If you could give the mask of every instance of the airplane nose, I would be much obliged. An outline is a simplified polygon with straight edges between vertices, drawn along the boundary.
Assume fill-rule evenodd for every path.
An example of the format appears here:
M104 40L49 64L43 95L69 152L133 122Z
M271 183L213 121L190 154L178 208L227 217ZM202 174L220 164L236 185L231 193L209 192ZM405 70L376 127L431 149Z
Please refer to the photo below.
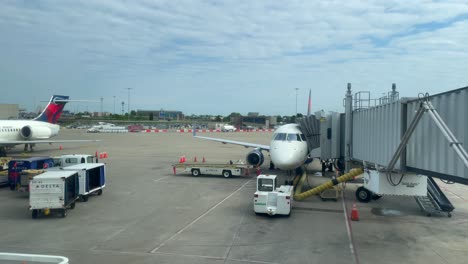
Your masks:
M270 153L271 159L275 166L276 167L283 170L288 170L297 168L299 166L297 163L298 161L291 152L285 152L277 151L279 152L273 151L275 152Z

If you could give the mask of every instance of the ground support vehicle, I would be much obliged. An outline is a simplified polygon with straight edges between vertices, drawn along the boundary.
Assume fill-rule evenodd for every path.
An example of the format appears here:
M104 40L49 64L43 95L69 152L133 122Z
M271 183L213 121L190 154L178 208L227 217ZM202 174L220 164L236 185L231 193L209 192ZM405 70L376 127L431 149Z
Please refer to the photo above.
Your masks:
M20 159L14 159L9 161L8 166L8 183L10 187L10 190L16 190L23 189L21 190L27 189L29 183L29 179L23 183L21 181L21 177L20 173L24 170L40 170L49 168L54 166L53 158L49 157L30 157L32 158Z
M200 175L221 175L226 178L233 176L244 176L249 175L254 168L252 165L240 164L219 164L197 163L179 163L172 165L175 175L177 169L181 169L185 172L191 173L192 175L196 177Z
M93 156L94 155L82 154L65 154L67 155L56 156L58 157L53 157L54 162L54 166L59 167L65 167L77 164L90 163L97 163L97 157Z
M53 213L57 213L62 217L66 217L68 209L74 209L76 200L79 198L79 176L77 171L70 170L70 171L57 170L55 171L47 171L33 178L30 182L29 208L31 211L33 220L41 214L46 215Z
M81 200L85 202L88 201L89 196L95 194L102 195L105 184L106 179L105 178L106 168L104 163L91 163L87 164L79 164L66 167L59 170L73 171L77 171L79 176L79 196Z
M254 210L256 214L264 213L270 215L285 215L289 216L291 213L292 205L293 191L294 187L290 185L283 185L276 189L276 185L277 175L259 175L257 178L257 188L253 198L254 206Z

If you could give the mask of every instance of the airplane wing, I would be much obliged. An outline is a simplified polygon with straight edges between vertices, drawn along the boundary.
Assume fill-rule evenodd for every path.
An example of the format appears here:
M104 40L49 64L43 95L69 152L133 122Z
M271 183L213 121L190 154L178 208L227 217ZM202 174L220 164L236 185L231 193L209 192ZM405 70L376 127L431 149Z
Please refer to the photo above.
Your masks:
M266 145L256 144L252 143L235 141L231 140L224 139L214 138L199 136L193 136L196 138L220 142L224 144L230 144L239 145L243 146L247 148L251 147L252 148L257 148L257 149L269 151L270 150L270 146Z
M9 145L28 144L33 144L48 143L52 144L53 143L73 143L92 142L96 142L101 140L14 140L12 141L0 141L0 145L6 146Z

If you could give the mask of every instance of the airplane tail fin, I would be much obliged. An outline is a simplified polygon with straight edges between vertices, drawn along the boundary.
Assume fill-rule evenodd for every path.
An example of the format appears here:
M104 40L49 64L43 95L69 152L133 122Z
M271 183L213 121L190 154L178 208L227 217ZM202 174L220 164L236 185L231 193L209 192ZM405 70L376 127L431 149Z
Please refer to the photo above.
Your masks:
M34 119L34 120L56 124L58 119L59 119L63 109L65 105L69 100L69 96L55 95L53 95L50 100L48 104L41 114Z

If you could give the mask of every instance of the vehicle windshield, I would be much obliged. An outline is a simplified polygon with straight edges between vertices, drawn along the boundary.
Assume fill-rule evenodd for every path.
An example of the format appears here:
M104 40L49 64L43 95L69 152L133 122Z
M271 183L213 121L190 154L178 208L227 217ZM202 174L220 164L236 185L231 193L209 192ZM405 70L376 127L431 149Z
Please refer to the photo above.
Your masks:
M273 184L273 180L271 179L259 179L258 182L258 191L262 191L269 192L273 191L274 187Z

